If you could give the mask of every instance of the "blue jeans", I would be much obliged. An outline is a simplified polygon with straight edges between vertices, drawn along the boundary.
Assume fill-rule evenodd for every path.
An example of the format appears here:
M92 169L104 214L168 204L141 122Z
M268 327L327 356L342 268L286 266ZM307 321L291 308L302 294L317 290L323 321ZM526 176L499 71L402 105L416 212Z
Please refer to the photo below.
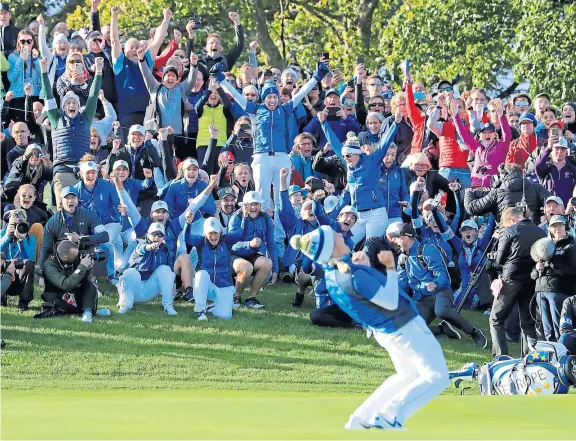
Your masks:
M569 296L567 295L550 292L539 292L537 295L537 301L541 314L545 337L547 341L557 342L560 339L559 324L563 301Z
M471 184L471 172L469 168L459 168L439 167L439 174L448 180L454 180L458 178L463 190L464 188L470 188Z

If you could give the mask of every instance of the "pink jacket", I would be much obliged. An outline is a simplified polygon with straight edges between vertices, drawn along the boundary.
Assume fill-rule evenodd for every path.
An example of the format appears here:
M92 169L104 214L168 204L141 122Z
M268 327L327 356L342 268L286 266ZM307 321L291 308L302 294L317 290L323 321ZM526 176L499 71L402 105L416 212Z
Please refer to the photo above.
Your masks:
M462 123L460 118L452 118L459 136L474 155L474 162L471 174L471 187L490 187L491 176L497 175L499 165L504 164L512 137L509 124L505 115L500 116L500 123L502 134L502 138L499 142L494 142L486 148L474 137Z

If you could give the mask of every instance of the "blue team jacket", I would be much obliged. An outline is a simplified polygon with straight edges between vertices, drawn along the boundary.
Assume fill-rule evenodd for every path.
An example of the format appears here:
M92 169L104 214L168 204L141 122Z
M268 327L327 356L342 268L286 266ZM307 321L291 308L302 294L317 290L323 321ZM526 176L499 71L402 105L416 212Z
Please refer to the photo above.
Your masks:
M351 260L351 254L340 260L349 265L349 272L343 273L335 266L324 265L326 283L330 296L336 304L354 320L358 323L384 333L391 333L397 331L418 315L418 310L410 298L405 293L398 291L398 306L396 310L387 310L369 301L376 296L379 290L396 288L387 285L387 277L379 271L367 266L353 264Z
M178 237L183 228L177 219L175 222L168 220L165 225L165 242L168 252L168 261L172 269L176 258ZM145 237L148 229L152 221L150 218L141 218L140 222L134 227L135 232L137 237Z
M29 234L25 239L12 241L10 237L6 232L6 228L0 231L0 251L3 253L6 260L16 259L29 260L35 260L36 238Z
M91 191L85 186L83 181L78 182L74 187L77 191L79 196L79 202L80 206L92 211L98 215L103 224L114 223L120 223L121 216L117 209L120 202L115 186L104 179L98 178L95 186Z
M145 248L150 242L146 240L140 240L131 255L129 261L130 268L134 268L139 271L142 280L148 280L156 269L162 265L166 265L173 269L173 262L170 261L169 252L166 244L164 244L158 249L151 251L146 250Z
M378 178L380 175L380 167L383 159L398 129L398 125L393 123L374 152L369 155L362 154L359 161L356 166L352 168L347 166L348 171L347 176L348 188L351 198L351 205L355 208L360 211L384 207L385 203ZM321 125L327 139L336 155L345 163L342 154L342 143L338 138L329 125L326 122Z
M410 197L403 170L395 163L389 168L385 167L383 163L381 166L380 181L379 181L381 190L383 195L387 212L389 218L394 218L401 217L401 206L397 203L400 201L404 201L408 202Z
M204 236L195 235L191 234L191 228L187 225L185 232L185 239L187 244L196 248L199 260L197 270L204 270L208 273L213 284L220 288L234 286L231 275L230 252L230 248L232 244L227 235L222 235L220 241L215 248L210 244Z
M176 219L188 208L188 200L194 198L204 191L208 185L198 178L190 187L184 178L177 181L173 181L168 185L168 189L164 195L163 200L168 204L170 219ZM195 214L193 221L197 220L205 214L211 216L215 215L216 210L215 203L212 193L204 204Z
M260 212L259 216L254 219L247 217L243 217L242 210L237 210L229 219L227 236L229 241L234 244L231 248L232 254L241 257L249 257L258 254L266 256L266 250L273 263L273 272L277 274L279 266L277 250L274 238L274 225L270 216L264 212ZM261 238L261 245L259 249L254 249L249 246L249 242L256 237Z
M418 248L421 242L415 241L406 258L405 264L399 266L399 287L406 293L412 293L412 297L417 301L425 297L435 295L441 291L446 290L451 290L449 275L441 253L436 247L429 245L424 245L422 258L426 264L425 266L418 257ZM437 285L435 291L428 291L426 285L431 282Z

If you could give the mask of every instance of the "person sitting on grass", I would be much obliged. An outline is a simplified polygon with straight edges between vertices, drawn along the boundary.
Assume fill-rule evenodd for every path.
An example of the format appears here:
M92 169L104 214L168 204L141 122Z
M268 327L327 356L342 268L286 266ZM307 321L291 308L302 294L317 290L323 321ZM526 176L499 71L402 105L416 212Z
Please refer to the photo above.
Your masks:
M120 297L119 302L120 307L118 314L125 314L131 310L135 303L149 303L161 294L163 310L170 316L178 315L173 306L173 291L175 275L171 268L170 254L165 239L166 230L164 224L159 222L153 222L148 228L145 239L139 241L130 258L129 267L120 277L119 290Z
M195 303L194 310L197 314L198 320L203 321L207 320L207 312L211 312L214 316L226 319L232 318L233 298L236 291L231 276L230 251L232 244L228 236L223 234L222 226L216 217L205 218L203 229L205 235L201 236L192 234L191 226L194 214L189 210L186 214L187 227L186 225L184 235L187 244L196 247L199 261L199 266L194 278L194 297ZM213 304L207 307L207 300L212 300Z
M234 243L232 247L233 269L236 276L236 292L234 296L234 308L241 307L241 295L248 283L251 276L254 275L249 295L244 304L247 308L260 309L265 307L255 298L272 270L271 283L275 283L278 273L278 267L277 250L274 239L274 227L272 219L267 213L261 211L262 201L258 192L252 191L245 194L242 208L233 214L228 225L228 232L229 240ZM270 257L266 257L267 251Z

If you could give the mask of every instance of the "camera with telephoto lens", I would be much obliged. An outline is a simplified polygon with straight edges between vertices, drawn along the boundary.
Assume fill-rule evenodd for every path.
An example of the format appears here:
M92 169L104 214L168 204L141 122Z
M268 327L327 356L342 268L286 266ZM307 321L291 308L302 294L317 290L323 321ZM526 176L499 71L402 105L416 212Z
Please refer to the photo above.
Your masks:
M24 268L25 264L24 260L20 259L15 259L8 261L14 264L15 269L17 269L19 270Z
M96 250L92 252L81 252L80 255L80 259L84 258L85 257L89 257L95 262L103 261L107 259L107 254L105 251L101 250Z
M28 233L30 228L27 222L20 222L15 225L15 231L22 235L24 235ZM11 233L11 236L15 235L13 234L15 233Z

